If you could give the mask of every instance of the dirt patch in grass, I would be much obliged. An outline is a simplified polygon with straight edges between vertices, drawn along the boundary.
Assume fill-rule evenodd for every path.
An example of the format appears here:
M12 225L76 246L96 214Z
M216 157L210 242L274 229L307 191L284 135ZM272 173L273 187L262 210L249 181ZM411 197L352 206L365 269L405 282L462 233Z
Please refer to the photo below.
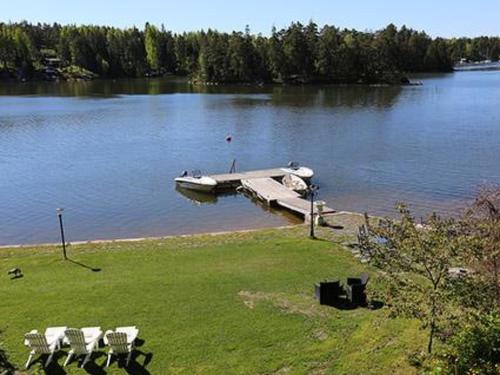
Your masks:
M250 291L240 291L238 294L248 308L253 309L260 302L270 302L274 306L286 313L303 315L309 317L325 317L328 315L315 300L304 295L295 295L291 296L280 293L252 292Z
M312 335L314 339L318 340L319 341L326 341L329 337L328 333L325 330L321 329L317 329L319 330L315 330Z
M275 375L279 375L288 374L292 371L292 368L288 366L286 366L281 368L275 372L274 373Z

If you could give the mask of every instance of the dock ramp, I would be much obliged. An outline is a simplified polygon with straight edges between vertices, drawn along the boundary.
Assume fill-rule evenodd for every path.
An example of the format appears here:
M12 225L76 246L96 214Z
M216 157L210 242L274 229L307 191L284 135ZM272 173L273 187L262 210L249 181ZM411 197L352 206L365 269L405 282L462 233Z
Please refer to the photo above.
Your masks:
M242 179L241 183L244 189L264 201L269 205L277 205L304 216L305 219L308 220L311 212L310 201L303 198L300 194L289 189L272 178L267 177L263 178ZM333 213L336 211L328 207L324 207L322 213L325 214ZM313 213L317 215L317 208L315 204L313 207Z

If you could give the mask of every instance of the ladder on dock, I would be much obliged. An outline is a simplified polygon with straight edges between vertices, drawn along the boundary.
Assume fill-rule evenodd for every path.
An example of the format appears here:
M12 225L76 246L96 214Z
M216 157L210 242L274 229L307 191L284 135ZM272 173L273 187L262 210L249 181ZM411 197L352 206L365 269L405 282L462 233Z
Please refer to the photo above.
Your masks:
M305 219L308 220L311 212L310 201L305 199L299 194L289 189L272 178L268 177L260 178L241 179L241 184L245 190L250 192L269 205L277 205L304 216ZM322 215L336 212L328 207L323 207ZM315 204L313 207L313 214L317 214L317 208Z

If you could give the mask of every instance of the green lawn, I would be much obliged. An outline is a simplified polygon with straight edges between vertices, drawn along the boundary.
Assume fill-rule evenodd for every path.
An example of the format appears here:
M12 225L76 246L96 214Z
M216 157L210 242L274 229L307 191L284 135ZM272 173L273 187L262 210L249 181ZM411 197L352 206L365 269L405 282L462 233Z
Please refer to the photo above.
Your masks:
M415 321L388 319L386 309L372 310L365 309L343 310L319 306L313 298L313 283L321 279L354 275L368 268L356 261L349 252L331 241L306 239L304 227L210 236L194 236L151 241L70 246L68 250L72 259L80 264L60 260L60 249L47 247L28 249L0 249L0 328L3 332L1 339L12 363L21 368L29 353L23 345L23 334L32 329L44 330L48 326L101 326L104 330L118 326L137 325L142 341L138 354L128 372L135 374L353 374L402 374L415 373L407 361L407 354L424 346L425 334ZM102 368L106 358L103 349L86 369L89 373L124 373L115 361L106 372ZM64 352L47 373L85 374L75 361L62 371ZM25 274L23 278L11 281L6 277L6 270L19 266ZM29 370L33 373L42 372L40 363L36 362ZM101 269L96 273L81 265ZM371 288L376 287L376 279L372 277Z

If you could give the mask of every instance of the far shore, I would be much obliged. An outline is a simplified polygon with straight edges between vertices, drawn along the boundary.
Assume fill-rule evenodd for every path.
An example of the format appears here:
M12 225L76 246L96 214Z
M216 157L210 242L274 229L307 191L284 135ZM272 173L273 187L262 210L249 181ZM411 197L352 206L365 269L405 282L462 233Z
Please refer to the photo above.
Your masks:
M120 77L101 77L89 72L84 74L80 73L71 74L66 73L54 79L45 79L42 73L36 72L32 77L19 78L5 73L0 75L0 82L14 84L41 83L59 84L74 83L82 83L98 81L110 81L152 79L169 79L173 81L182 81L194 86L228 86L235 85L255 87L274 86L298 86L305 85L309 86L320 85L359 85L366 86L375 85L398 86L406 86L421 85L420 81L411 80L411 75L403 74L398 74L390 80L383 79L377 80L333 80L317 79L313 78L307 79L300 78L281 81L224 81L220 82L214 81L200 81L192 80L189 76L169 74L161 76L153 76L131 77L124 76ZM434 72L422 72L421 74L431 74ZM453 71L445 72L446 73L453 73Z

